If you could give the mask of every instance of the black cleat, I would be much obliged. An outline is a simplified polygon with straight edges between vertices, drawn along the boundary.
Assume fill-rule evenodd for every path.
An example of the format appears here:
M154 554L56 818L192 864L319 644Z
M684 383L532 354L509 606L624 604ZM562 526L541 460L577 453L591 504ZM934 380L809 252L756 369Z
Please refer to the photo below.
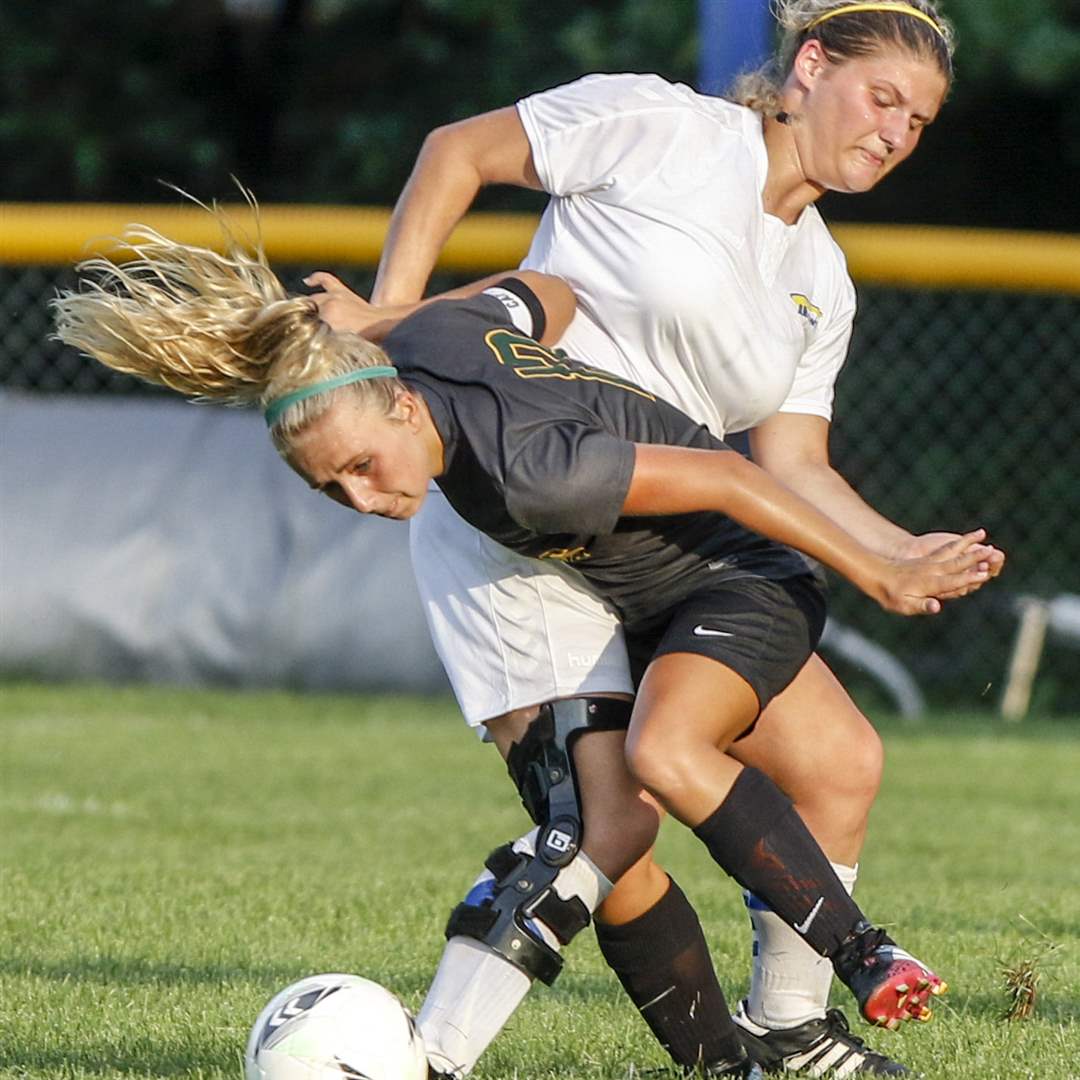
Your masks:
M733 1018L747 1052L768 1073L795 1073L813 1077L828 1077L837 1080L851 1076L868 1075L900 1077L913 1075L906 1067L867 1047L861 1038L851 1033L846 1017L840 1009L830 1009L824 1018L810 1020L791 1029L769 1029L755 1025L746 1015L743 1001Z
M690 1077L702 1077L709 1078L725 1076L743 1078L743 1080L764 1080L762 1071L759 1065L749 1056L745 1056L738 1060L728 1060L714 1062L699 1069L687 1070L686 1075Z
M764 1080L764 1075L759 1065L751 1058L745 1055L737 1059L716 1061L708 1065L689 1067L683 1067L673 1064L666 1067L655 1069L637 1070L632 1065L628 1076L629 1080L648 1077L652 1078L684 1076L693 1080L726 1076L740 1078L744 1080Z

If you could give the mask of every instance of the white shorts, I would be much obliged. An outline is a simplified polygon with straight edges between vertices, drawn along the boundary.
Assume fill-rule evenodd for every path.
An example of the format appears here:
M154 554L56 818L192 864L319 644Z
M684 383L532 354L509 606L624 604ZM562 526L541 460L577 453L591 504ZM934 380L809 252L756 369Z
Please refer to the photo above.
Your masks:
M562 697L595 693L633 693L622 629L615 613L567 568L522 557L480 533L457 515L439 490L430 490L419 513L411 520L410 540L413 568L432 637L467 723L474 727L505 712Z

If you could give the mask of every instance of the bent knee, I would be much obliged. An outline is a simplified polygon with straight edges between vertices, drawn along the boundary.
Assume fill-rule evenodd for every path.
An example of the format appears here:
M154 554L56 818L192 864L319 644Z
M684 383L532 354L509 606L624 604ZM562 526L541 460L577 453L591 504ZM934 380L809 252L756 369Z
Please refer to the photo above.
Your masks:
M884 766L884 749L882 741L876 730L861 713L857 713L835 737L819 742L816 757L817 767L799 770L797 789L787 793L798 803L859 803L868 807L875 799L881 784Z
M875 795L880 786L884 769L885 753L883 743L879 734L867 720L864 732L856 749L857 759L857 766L864 778L864 783L871 784Z
M689 746L641 734L628 738L625 747L625 760L631 775L644 789L663 803L685 786L695 767L694 762L699 759Z
M840 753L839 768L831 770L828 783L835 786L837 793L868 797L872 801L880 787L884 766L884 747L878 732L863 715L858 713L861 723L852 725Z

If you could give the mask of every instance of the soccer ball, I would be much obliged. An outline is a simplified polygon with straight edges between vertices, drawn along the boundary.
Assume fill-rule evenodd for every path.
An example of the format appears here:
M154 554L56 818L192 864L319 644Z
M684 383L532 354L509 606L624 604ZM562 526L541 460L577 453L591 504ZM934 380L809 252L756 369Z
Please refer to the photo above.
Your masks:
M371 980L348 974L327 974L308 977L287 987L272 999L259 1016L251 1032L245 1055L245 1080L426 1080L428 1069L423 1042L411 1015L395 995Z

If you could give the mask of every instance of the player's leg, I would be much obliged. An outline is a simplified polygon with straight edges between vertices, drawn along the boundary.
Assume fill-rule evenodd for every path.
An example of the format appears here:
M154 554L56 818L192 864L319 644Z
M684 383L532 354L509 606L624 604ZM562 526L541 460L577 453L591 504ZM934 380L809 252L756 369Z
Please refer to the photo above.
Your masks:
M821 607L806 579L780 583L741 581L692 599L673 619L640 686L626 749L633 774L677 817L691 827L721 867L767 902L815 951L830 958L857 998L866 1017L892 1026L902 1019L923 1017L928 994L943 988L939 980L869 926L789 800L771 780L757 769L746 767L724 751L755 722L760 702L768 703L796 674L815 645ZM701 637L692 631L703 623L725 632Z
M879 786L883 756L879 737L820 657L814 656L763 712L750 735L733 743L729 752L741 762L761 769L789 796L849 893L853 888L869 811ZM903 1075L903 1066L870 1049L851 1031L841 1010L827 1008L833 966L811 948L760 899L747 891L745 897L754 933L751 980L746 999L741 1002L735 1017L754 1056L769 1067L811 1073L829 1061L853 1074Z
M524 803L539 827L531 842L519 841L495 850L487 861L487 869L452 915L447 927L448 945L418 1019L433 1066L445 1075L464 1076L513 1012L535 979L551 983L561 968L560 950L583 928L611 885L605 871L617 877L651 847L660 820L654 806L642 801L622 762L623 727L628 717L629 703L606 699L561 701L540 709L537 718L522 731L520 713L490 725ZM593 850L579 850L583 835L596 838ZM731 1040L738 1053L742 1047L732 1025ZM619 822L619 829L604 827L609 818ZM617 730L603 728L615 717ZM589 730L590 719L597 723L599 730Z
M617 882L593 920L601 953L661 1045L677 1064L689 1069L703 1067L709 1075L742 1074L744 1052L717 977L698 916L680 888L653 860L651 842L663 812L629 775L623 755L623 733L584 734L574 746L585 820L585 851ZM630 866L626 861L628 851L643 850L643 841L648 841L648 850ZM627 846L628 830L634 838Z
M455 515L438 492L431 493L410 534L418 583L434 639L467 720L477 726L502 710L506 716L490 726L505 752L536 712L535 707L513 708L520 703L544 699L558 692L630 690L631 683L621 631L613 615L578 584L544 572L534 562L524 561L475 532ZM604 954L637 1005L649 1001L634 990L639 955L648 951L655 924L662 919L671 926L667 944L671 965L654 949L653 971L674 989L671 1000L700 998L701 1006L693 1011L693 1025L674 1012L670 1020L664 1009L653 1009L646 1017L660 1041L681 1059L707 1054L730 1037L727 1008L709 1004L723 1001L696 915L681 891L669 888L667 875L646 857L621 879L602 909L597 925ZM486 1044L523 996L532 980L494 955L476 947L450 943L423 1011L430 1045L440 1045L439 1027L449 1039ZM453 1025L439 1003L455 1000L473 1001L472 1018ZM615 816L596 812L589 839L600 851L604 845L603 831ZM605 949L602 925L620 928ZM502 1002L501 1010L485 1006L478 998ZM468 1056L456 1049L447 1055L451 1060ZM625 774L620 746L617 767Z
M454 512L440 492L433 490L410 525L410 545L415 576L432 637L467 723L490 740L485 724L500 733L504 754L537 714L537 703L579 692L632 691L620 629L614 615L597 599L550 568L518 556L473 529ZM468 1069L514 1011L534 978L481 942L457 934L448 943L418 1018L433 1060L447 1071ZM545 621L550 610L563 632L553 646ZM534 836L530 834L512 845L517 853L534 854ZM593 882L598 903L609 886L598 869ZM487 869L473 888L489 889L495 875ZM576 869L589 871L584 861Z
M668 1051L675 1063L689 1069L703 1066L709 1075L720 1075L742 1061L742 1037L731 1020L698 916L678 884L653 862L651 852L619 880L613 893L597 912L594 921L598 944L603 956L661 1045Z
M880 785L883 763L881 738L819 655L812 656L789 685L766 706L752 732L732 745L730 753L744 763L762 769L789 795L822 848L835 861L853 866L858 860L866 832L869 814Z
M741 1037L732 1020L696 913L680 887L652 859L652 842L663 811L639 786L625 767L622 731L583 735L574 748L585 822L584 850L616 883L594 922L600 951L661 1045L678 1065L688 1069L703 1068L711 1075L742 1074L746 1067ZM646 852L631 865L626 857L634 851Z
M601 953L655 1036L676 1064L688 1069L702 1068L710 1075L742 1074L748 1071L742 1041L730 1015L697 914L676 882L654 862L651 839L646 852L631 865L616 863L605 853L626 850L625 832L643 812L654 837L663 812L654 799L642 791L625 766L623 731L616 743L600 743L611 736L586 735L577 743L576 756L586 820L585 849L618 880L597 914L594 925ZM619 761L611 759L612 750L619 754ZM638 840L646 838L639 828Z
M689 1067L705 1066L710 1075L750 1075L751 1067L716 980L696 915L677 886L643 859L655 837L660 815L625 769L622 730L587 731L577 736L572 753L585 840L582 852L573 858L574 816L558 790L566 774L566 743L550 735L562 720L590 709L613 716L623 703L595 699L591 701L563 701L545 709L521 738L507 742L508 720L493 724L494 741L507 753L510 768L528 809L542 825L533 846L517 841L511 850L498 849L488 861L488 869L453 915L446 931L450 940L418 1019L433 1066L445 1075L464 1076L515 1009L535 978L551 983L561 967L559 951L585 924L607 882L600 866L614 876L662 875L662 887L640 921L646 923L645 952L636 948L642 934L625 943L614 926L606 942L623 985L677 1063ZM553 859L549 855L551 834L560 839Z

